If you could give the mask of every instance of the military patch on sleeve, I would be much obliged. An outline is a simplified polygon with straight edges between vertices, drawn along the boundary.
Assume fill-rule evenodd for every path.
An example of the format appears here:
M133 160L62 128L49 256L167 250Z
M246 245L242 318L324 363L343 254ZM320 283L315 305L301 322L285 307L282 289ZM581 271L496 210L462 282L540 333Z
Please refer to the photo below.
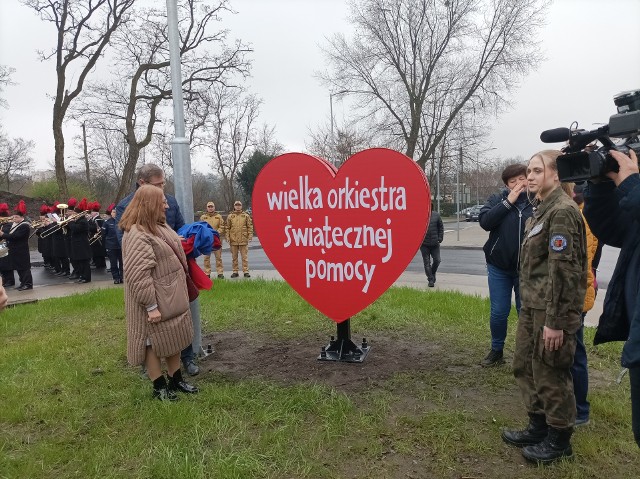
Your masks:
M553 251L558 252L564 251L567 248L568 242L564 235L557 234L552 236L550 240L550 247Z

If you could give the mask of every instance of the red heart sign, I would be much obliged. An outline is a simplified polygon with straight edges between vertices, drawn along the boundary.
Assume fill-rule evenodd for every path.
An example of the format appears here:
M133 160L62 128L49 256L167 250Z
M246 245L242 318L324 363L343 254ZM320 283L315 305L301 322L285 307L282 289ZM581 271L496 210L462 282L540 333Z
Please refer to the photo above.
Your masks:
M430 192L425 175L414 161L402 154L391 150L377 148L363 151L351 157L337 170L326 161L301 153L289 153L274 158L260 172L254 186L252 205L256 229L265 252L282 276L304 299L321 312L338 323L361 311L374 301L394 283L415 255L426 231L431 209Z

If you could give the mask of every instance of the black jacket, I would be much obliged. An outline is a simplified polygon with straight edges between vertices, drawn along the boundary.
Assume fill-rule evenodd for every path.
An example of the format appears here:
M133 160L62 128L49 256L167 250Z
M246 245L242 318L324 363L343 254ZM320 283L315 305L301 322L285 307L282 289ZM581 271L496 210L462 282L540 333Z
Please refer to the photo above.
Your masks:
M479 216L480 226L485 230L490 232L489 238L483 248L487 263L506 271L514 272L518 271L519 256L526 220L533 215L533 206L525 193L521 193L514 206L507 201L509 190L505 188L501 193L492 195L481 209Z
M634 174L627 178L616 188L614 182L589 183L584 192L585 202L584 215L592 231L601 242L611 246L621 248L619 256L604 299L603 310L594 339L594 344L617 340L626 341L622 354L622 366L629 368L640 368L640 292L637 286L639 282L640 256L638 252L640 245L640 175Z
M429 225L422 243L422 245L432 247L437 246L443 241L444 231L443 223L440 216L438 212L432 210Z

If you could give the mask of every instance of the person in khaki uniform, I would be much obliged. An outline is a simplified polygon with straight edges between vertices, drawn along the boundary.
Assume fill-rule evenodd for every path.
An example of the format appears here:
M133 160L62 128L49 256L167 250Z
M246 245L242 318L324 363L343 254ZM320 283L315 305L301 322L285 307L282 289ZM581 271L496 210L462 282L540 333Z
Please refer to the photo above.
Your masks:
M242 259L242 270L246 278L250 277L248 266L248 243L253 239L253 227L252 220L249 214L243 211L241 202L237 200L234 204L234 211L229 214L226 221L225 233L227 241L230 246L232 257L232 273L231 278L236 278L239 276L238 259L238 252L240 252Z
M535 194L540 202L533 216L527 221L520 256L520 277L521 307L516 335L516 346L513 362L513 372L530 419L529 424L524 430L503 430L502 437L505 442L522 448L522 454L527 460L545 464L573 455L570 441L576 417L576 406L570 369L572 365L576 347L576 333L580 328L587 281L587 259L585 230L580 209L561 189L555 160L562 152L554 150L546 150L532 156L527 169L528 192Z
M223 238L225 226L224 220L220 214L215 212L215 202L209 201L206 206L206 213L200 216L200 221L205 221L215 230L220 234L220 238ZM221 256L221 248L213 252L215 256L217 277L220 279L224 279L224 271ZM211 273L211 264L210 255L204 255L204 271L209 277Z

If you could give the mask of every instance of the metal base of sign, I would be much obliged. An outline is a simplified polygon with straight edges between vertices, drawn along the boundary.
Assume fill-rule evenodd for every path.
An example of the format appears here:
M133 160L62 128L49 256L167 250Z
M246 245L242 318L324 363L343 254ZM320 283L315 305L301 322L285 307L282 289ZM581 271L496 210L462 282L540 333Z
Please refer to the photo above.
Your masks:
M332 336L328 345L323 347L319 356L317 359L321 361L338 361L345 362L360 363L364 361L370 351L370 347L364 337L360 348L351 340L350 325L350 319L346 320L337 324L337 339Z
M206 348L202 345L201 346L200 350L199 355L201 358L205 358L214 353L215 351L211 344L208 344Z

